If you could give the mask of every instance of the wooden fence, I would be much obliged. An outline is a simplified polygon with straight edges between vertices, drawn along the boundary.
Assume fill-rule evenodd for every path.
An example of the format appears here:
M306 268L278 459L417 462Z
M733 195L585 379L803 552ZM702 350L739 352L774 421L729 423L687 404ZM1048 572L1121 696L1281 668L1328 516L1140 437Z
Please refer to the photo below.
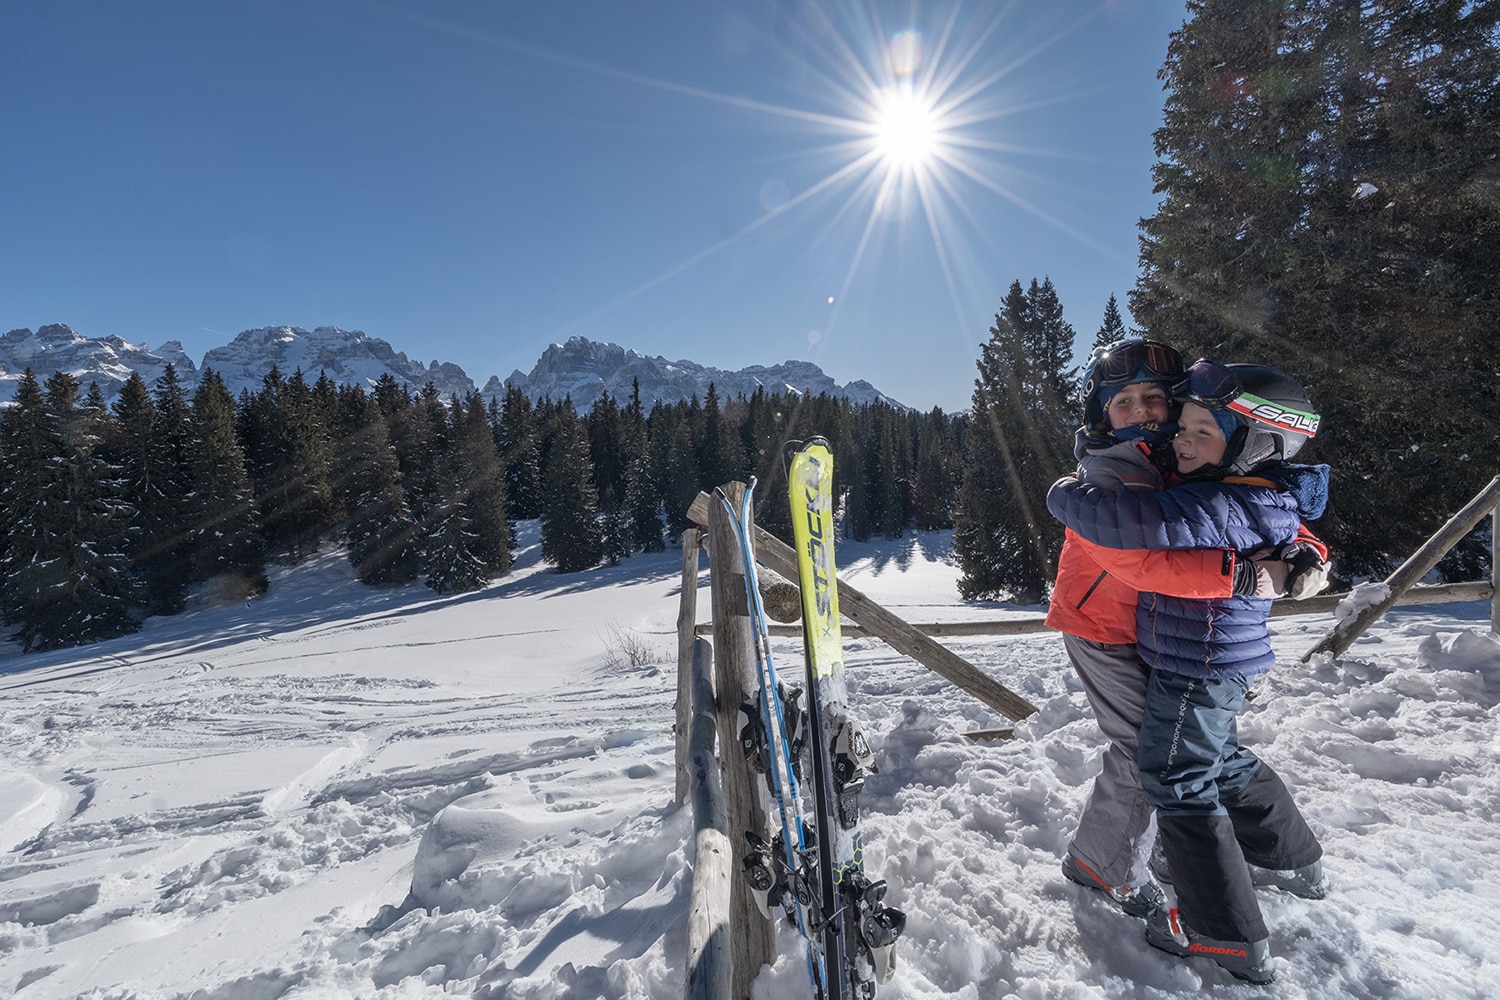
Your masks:
M775 959L773 927L758 911L743 876L744 838L732 832L763 829L766 819L753 786L756 777L736 752L716 758L714 746L738 748L737 713L754 688L754 652L740 547L720 502L701 492L688 512L692 520L708 530L711 572L712 623L697 625L697 580L702 534L692 528L683 533L677 701L677 806L691 798L694 815L696 861L690 901L686 995L692 1000L748 1000L751 984L763 965ZM1303 657L1304 662L1319 652L1342 653L1357 636L1392 606L1490 599L1492 629L1500 633L1500 480L1498 476L1385 581L1386 596L1341 621ZM935 641L936 636L1016 635L1046 630L1041 616L1005 620L917 624L908 623L840 579L840 610L852 621L841 629L845 636L875 636L948 679L1009 718L1017 721L1037 711L1029 702ZM1492 580L1431 586L1415 584L1488 513L1492 518ZM757 562L791 581L797 578L794 552L779 539L750 524ZM1308 614L1334 609L1348 594L1332 594L1305 600L1273 602L1272 615ZM745 487L733 482L719 488L736 510ZM773 625L772 635L801 636L801 625ZM967 735L982 739L1010 733L997 729Z

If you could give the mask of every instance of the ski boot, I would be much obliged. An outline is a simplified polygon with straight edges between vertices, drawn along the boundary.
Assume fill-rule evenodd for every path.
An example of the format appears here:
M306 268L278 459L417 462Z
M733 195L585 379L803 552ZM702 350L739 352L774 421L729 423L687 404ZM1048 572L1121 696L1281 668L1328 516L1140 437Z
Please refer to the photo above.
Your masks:
M1180 957L1207 957L1236 978L1259 985L1271 984L1275 979L1268 938L1252 942L1223 941L1199 935L1179 919L1178 909L1162 906L1152 911L1146 918L1145 939L1151 946Z
M1080 885L1100 892L1125 913L1131 917L1145 918L1155 909L1165 906L1166 900L1164 890L1154 881L1148 880L1137 886L1120 885L1116 886L1106 883L1094 871L1070 854L1065 859L1062 865L1063 874L1070 880Z
M1311 865L1289 870L1279 870L1262 868L1252 865L1248 865L1253 883L1256 887L1268 887L1277 888L1305 899L1320 900L1327 896L1331 888L1331 882L1324 873L1321 861L1315 861Z

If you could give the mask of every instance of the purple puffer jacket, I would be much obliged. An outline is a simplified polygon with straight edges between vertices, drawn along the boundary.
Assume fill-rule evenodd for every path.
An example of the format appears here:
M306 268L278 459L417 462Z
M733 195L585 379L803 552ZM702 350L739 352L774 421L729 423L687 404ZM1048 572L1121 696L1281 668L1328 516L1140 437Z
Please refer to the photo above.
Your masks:
M1295 538L1301 521L1321 516L1327 499L1329 467L1284 465L1258 471L1251 477L1184 484L1159 493L1111 492L1067 477L1054 484L1047 496L1048 508L1058 520L1088 540L1115 549L1231 548L1245 555L1263 546L1284 544ZM1137 608L1137 644L1140 657L1152 667L1184 675L1209 678L1248 677L1269 671L1275 662L1266 625L1271 601L1248 596L1208 600L1179 598L1142 591Z

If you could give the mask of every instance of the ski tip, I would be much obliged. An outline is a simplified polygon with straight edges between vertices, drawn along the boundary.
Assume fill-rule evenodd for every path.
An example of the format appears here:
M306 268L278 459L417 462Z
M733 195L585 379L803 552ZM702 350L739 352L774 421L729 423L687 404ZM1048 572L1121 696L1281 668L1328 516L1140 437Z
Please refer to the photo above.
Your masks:
M811 448L820 446L831 452L831 446L826 438L820 435L816 435L805 440L788 440L783 447L783 460L785 468L790 468L793 460L796 455Z

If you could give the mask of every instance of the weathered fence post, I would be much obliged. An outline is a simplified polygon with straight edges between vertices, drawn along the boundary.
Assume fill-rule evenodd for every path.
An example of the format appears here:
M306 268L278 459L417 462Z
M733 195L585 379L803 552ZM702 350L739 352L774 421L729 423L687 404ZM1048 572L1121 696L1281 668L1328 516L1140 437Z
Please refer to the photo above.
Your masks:
M1382 601L1369 606L1341 621L1301 657L1304 663L1320 652L1330 652L1335 656L1341 655L1365 629L1394 605L1402 594L1419 580L1460 540L1500 503L1500 475L1496 477L1386 579L1388 594ZM1496 596L1492 594L1492 627L1495 627Z
M706 639L695 639L687 673L691 676L691 722L687 737L695 834L694 866L689 909L686 995L689 1000L719 1000L731 996L732 942L729 912L733 872L731 847L718 764L714 754L716 717L712 674L713 666L712 646Z
M738 707L750 699L754 683L754 653L745 583L745 569L735 529L717 497L708 506L708 547L710 555L717 728L727 819L730 831L766 830L766 816L755 789L750 767L739 752ZM752 984L762 966L775 960L773 925L759 911L745 878L732 878L730 896L730 922L733 951L730 1000L748 1000ZM742 834L731 834L732 872L742 871L746 844ZM746 490L742 483L730 483L719 488L736 511Z
M679 809L684 803L689 788L688 753L688 738L691 721L694 715L693 694L691 678L695 653L695 632L697 605L697 579L700 545L700 532L693 527L682 532L681 590L677 623L678 643L678 674L675 729L676 737L676 779L675 804Z

